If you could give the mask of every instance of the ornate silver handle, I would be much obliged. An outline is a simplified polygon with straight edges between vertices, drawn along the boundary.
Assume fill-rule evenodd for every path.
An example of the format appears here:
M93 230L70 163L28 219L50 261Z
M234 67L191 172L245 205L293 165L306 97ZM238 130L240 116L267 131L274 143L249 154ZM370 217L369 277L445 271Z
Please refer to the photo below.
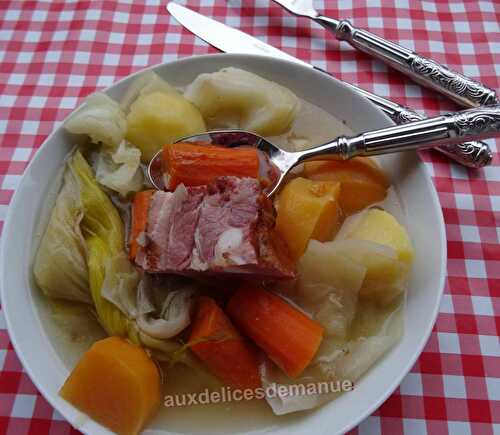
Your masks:
M492 159L492 154L490 148L486 143L479 141L470 141L456 144L445 144L435 148L437 150L446 155L450 158L465 166L477 169L489 165ZM410 109L402 107L400 111L392 112L394 113L388 115L399 125L414 121L426 119L425 117Z
M492 153L489 147L486 143L479 141L472 141L468 142L451 145L442 145L434 149L461 164L468 167L477 169L489 165L492 159ZM348 83L345 84L364 96L382 110L398 125L406 124L413 121L423 120L425 117L411 109L407 108Z
M319 15L314 20L334 33L335 37L339 40L346 41L355 48L379 59L407 75L420 84L440 92L464 107L476 107L482 105L494 104L498 102L495 92L478 82L433 61L415 53L410 50L364 30L355 28L349 21L345 20L340 21Z
M326 159L348 159L360 155L369 156L444 145L451 145L466 141L496 136L500 136L500 105L486 106L412 122L402 125L376 130L352 137L340 137L334 141L300 153L297 157L297 163L307 160Z
M445 144L435 148L437 150L446 155L450 158L465 166L477 169L489 165L492 159L492 154L490 148L486 143L479 141L470 141L456 144ZM422 115L408 108L400 107L401 110L392 112L389 116L399 125L405 124L409 122L426 119Z
M363 155L380 154L389 152L428 147L439 145L452 145L464 141L478 139L500 135L500 106L490 106L471 109L460 112L414 122L376 132L362 134L362 146L359 151Z

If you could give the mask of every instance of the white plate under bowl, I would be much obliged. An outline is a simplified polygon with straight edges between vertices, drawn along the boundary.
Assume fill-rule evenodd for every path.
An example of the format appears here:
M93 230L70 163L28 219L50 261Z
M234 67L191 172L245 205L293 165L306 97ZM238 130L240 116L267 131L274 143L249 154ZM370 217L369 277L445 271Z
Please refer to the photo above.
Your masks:
M254 431L276 434L334 434L349 430L375 410L396 388L415 362L427 340L435 320L444 283L446 258L446 245L443 219L437 195L430 179L416 153L410 152L384 157L381 161L396 188L407 216L407 226L416 251L416 259L410 279L405 316L405 330L401 341L357 383L355 389L317 410ZM37 224L45 195L73 145L71 138L62 128L57 128L45 141L28 167L12 199L3 233L0 265L1 275L1 299L12 343L27 372L42 394L66 419L83 432L95 435L111 433L99 425L84 417L81 413L59 397L57 393L70 371L54 341L43 325L36 301L39 291L33 284L31 277L31 263L35 246ZM290 62L257 56L221 54L191 57L151 68L174 86L185 86L201 73L214 71L230 66L243 68L286 86L302 98L322 108L337 118L343 120L355 132L389 126L393 123L377 108L338 81L322 73ZM111 97L120 98L135 77L130 76L113 85L106 91ZM159 428L152 425L145 433L171 433L168 427ZM224 430L223 426L217 425L217 433L237 433L233 428Z

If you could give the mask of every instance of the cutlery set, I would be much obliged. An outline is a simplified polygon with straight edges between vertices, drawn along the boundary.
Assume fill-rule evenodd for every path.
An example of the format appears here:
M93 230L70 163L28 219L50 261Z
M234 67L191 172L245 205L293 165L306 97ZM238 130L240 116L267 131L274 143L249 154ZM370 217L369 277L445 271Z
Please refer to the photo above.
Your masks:
M380 60L411 78L417 83L441 93L463 107L476 108L425 120L423 116L414 111L348 83L343 83L362 95L384 111L398 126L387 134L387 129L370 132L351 138L340 138L334 141L337 145L336 153L344 158L350 158L354 148L360 146L360 137L364 138L362 142L364 150L358 150L355 154L367 155L401 151L418 148L426 143L462 165L477 169L491 163L492 155L487 144L475 140L500 135L500 104L494 91L463 75L394 43L361 29L357 29L348 20L338 20L319 14L314 8L311 0L273 0L295 15L310 18L331 32L339 40L348 42L351 46ZM254 37L197 13L171 1L166 8L179 23L206 42L222 51L230 53L258 54L287 60L328 73L263 42ZM316 148L315 156L324 151L334 142ZM376 143L377 153L370 148Z

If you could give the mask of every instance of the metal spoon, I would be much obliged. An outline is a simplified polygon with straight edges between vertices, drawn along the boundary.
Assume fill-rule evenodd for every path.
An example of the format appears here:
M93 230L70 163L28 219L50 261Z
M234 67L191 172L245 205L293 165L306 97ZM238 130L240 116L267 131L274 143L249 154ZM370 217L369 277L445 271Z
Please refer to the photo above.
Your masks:
M230 53L240 53L264 55L293 62L329 74L324 71L271 46L252 36L207 17L171 1L167 6L168 12L181 24L203 40L222 51ZM472 168L478 168L488 165L493 155L488 145L483 142L473 141L464 143L435 147L436 150L446 155L460 164ZM412 110L346 82L341 82L368 99L388 115L398 125L423 119L424 116ZM311 0L292 0L301 4Z
M451 144L491 137L500 136L500 105L495 105L466 110L410 123L371 131L352 137L341 136L332 141L313 148L298 152L290 152L283 150L265 139L253 133L240 130L223 130L207 132L181 139L180 141L205 141L215 144L231 146L255 146L267 156L268 160L277 170L277 178L268 191L269 196L273 195L280 187L283 181L292 168L305 161L322 160L346 160L356 156L370 156L426 148L446 144ZM153 158L148 167L148 175L153 185L161 190L159 183L152 170L158 167L161 155L161 150Z

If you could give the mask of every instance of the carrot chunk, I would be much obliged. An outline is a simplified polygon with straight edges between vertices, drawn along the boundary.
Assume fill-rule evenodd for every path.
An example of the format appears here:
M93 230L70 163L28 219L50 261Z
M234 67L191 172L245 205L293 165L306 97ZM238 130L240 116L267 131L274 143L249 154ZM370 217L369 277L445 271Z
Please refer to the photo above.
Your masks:
M155 364L143 349L117 337L110 337L96 342L84 355L73 370L60 391L60 395L77 408L113 431L121 435L129 435L138 434L149 420L157 412L161 398L161 385L159 372Z
M184 142L165 145L163 149L163 165L168 177L166 184L167 190L173 190L181 183L187 186L193 186L206 185L215 178L221 176L230 176L258 178L259 172L259 159L257 149L249 147L231 148L208 145L202 145Z
M237 331L223 311L211 297L201 297L199 301L196 315L189 341L191 349L200 360L207 366L208 370L225 383L233 387L242 389L249 388L254 389L261 386L258 357L256 351Z
M298 377L311 361L317 351L322 339L324 328L318 323L277 296L265 290L248 284L240 288L231 298L227 307L228 314L238 327L260 347L286 374L292 378Z
M139 235L146 230L149 207L152 196L155 191L153 190L147 190L145 191L137 192L134 197L132 206L131 227L129 243L129 256L130 260L134 260L140 248L141 248L137 241Z

